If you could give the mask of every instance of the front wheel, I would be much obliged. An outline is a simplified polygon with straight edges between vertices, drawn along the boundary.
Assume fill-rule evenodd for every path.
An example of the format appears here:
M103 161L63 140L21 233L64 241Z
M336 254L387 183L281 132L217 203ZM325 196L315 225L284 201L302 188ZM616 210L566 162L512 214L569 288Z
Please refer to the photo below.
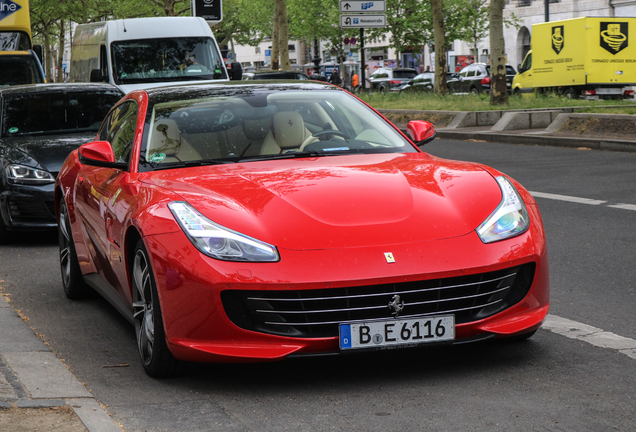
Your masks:
M136 340L141 361L146 373L150 376L159 378L175 376L182 370L182 362L176 359L169 350L166 341L160 305L153 273L151 267L148 253L142 240L139 240L135 248L132 272L133 296L133 315L135 327Z
M73 300L85 298L91 293L91 289L84 282L75 250L68 211L64 198L62 197L59 202L58 227L59 258L64 291L67 298Z

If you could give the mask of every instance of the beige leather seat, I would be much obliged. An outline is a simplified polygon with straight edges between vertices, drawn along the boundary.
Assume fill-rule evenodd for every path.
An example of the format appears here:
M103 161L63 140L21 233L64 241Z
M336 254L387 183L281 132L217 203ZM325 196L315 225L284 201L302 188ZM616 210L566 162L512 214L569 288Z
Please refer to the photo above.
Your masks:
M278 154L290 149L298 149L307 138L311 136L311 132L305 128L303 118L298 112L292 111L284 111L276 113L273 117L271 129L267 133L260 152L261 155Z
M147 159L151 161L161 163L181 161L188 161L202 159L197 150L183 138L175 120L163 119L155 122L154 128L147 151Z

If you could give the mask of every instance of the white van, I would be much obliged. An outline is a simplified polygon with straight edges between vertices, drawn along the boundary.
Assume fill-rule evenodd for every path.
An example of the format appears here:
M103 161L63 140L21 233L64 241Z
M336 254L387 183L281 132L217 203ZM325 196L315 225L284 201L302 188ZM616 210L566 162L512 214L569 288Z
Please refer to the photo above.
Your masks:
M108 82L117 86L127 93L133 90L186 82L228 81L230 78L212 31L204 19L196 17L154 17L150 18L124 19L77 25L75 31L72 46L69 81L74 82ZM232 80L241 80L241 70L240 63L232 63L230 71Z

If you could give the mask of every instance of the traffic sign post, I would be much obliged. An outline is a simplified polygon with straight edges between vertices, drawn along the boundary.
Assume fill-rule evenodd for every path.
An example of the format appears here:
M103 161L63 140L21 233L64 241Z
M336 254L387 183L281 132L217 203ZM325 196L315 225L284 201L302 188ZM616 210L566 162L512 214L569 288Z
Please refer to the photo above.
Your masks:
M362 1L358 0L340 0L340 12L351 13L369 13L386 12L386 4L385 0Z

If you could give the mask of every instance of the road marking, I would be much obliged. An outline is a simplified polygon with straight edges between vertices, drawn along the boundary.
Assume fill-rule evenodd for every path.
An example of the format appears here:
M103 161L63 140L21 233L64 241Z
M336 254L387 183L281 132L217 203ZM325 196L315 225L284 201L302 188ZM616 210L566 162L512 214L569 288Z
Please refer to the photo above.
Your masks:
M636 211L636 205L630 204L618 204L614 205L608 205L608 207L616 208L621 209Z
M636 340L620 336L613 333L604 331L598 328L557 316L548 314L542 326L542 328L567 337L589 343L597 347L613 349L633 359L636 359Z
M589 199L564 195L554 194L540 192L536 192L530 191L531 195L535 197L564 201L593 205L598 205L608 202L606 201Z

